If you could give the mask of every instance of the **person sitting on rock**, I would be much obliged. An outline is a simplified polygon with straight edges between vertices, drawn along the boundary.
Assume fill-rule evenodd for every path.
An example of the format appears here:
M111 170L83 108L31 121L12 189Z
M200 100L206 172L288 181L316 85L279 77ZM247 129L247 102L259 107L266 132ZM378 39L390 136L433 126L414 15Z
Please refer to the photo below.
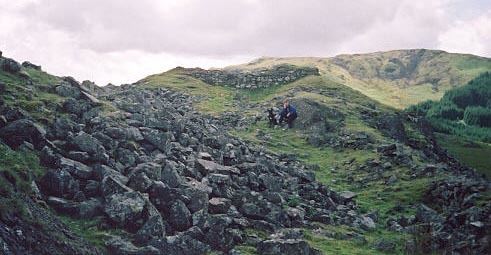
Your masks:
M294 120L297 118L297 114L296 110L293 106L289 104L289 100L287 99L286 98L283 102L283 108L280 114L280 118L279 121L280 125L284 120L288 124L288 128L292 128Z

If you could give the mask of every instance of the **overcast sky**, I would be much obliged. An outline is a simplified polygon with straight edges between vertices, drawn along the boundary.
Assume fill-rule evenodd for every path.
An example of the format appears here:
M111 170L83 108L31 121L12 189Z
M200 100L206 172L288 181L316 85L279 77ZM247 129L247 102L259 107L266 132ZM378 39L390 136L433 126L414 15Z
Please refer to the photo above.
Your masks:
M158 73L179 65L189 67L218 67L246 62L261 56L312 56L327 57L342 53L356 53L408 48L429 48L491 57L491 0L335 0L177 0L173 1L129 0L0 0L0 49L4 55L22 61L27 60L40 65L49 72L58 75L70 75L80 80L92 80L100 85L130 83L151 74Z

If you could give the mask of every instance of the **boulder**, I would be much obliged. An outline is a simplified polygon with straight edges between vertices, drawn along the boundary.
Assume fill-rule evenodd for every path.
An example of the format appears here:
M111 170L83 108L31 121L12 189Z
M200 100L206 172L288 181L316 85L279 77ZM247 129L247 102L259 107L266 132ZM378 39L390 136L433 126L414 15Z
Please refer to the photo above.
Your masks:
M198 153L198 158L201 159L209 161L212 161L213 159L211 155L209 153L205 152L202 152Z
M240 211L247 217L253 219L260 219L258 220L264 219L268 212L268 211L264 209L253 203L245 203L241 206Z
M101 187L102 193L104 197L109 197L115 194L119 194L132 191L131 189L122 183L116 178L113 176L107 176L103 179Z
M357 196L357 194L351 191L344 191L339 193L339 196L342 202L345 202L343 203L350 201Z
M55 92L59 95L65 97L71 97L77 99L79 98L81 93L80 89L77 88L63 83L60 85L55 87ZM77 112L79 112L78 110Z
M177 167L177 163L173 162L175 161L166 160L166 164L162 171L161 181L169 186L169 187L174 188L178 187L182 182L183 184L183 180L179 173L178 173L176 169Z
M148 191L149 197L151 201L156 207L164 216L168 216L171 207L174 202L181 197L178 190L172 189L160 181L154 181Z
M50 136L56 138L65 140L66 138L67 137L73 133L77 133L81 130L81 126L72 120L66 117L59 117L55 119L55 121L51 127L50 134Z
M107 155L105 150L101 143L95 138L92 136L82 131L76 135L76 136L71 139L70 143L76 148L81 151L89 153L89 154L94 161L107 162L109 158L109 156Z
M128 181L128 177L127 177L123 175L119 172L106 165L102 165L98 164L94 166L94 176L96 180L101 181L105 178L105 177L110 176L117 180L118 181L123 184L126 184Z
M84 99L90 103L90 104L95 106L96 105L100 105L101 103L98 99L89 93L84 91L81 91L81 98Z
M102 195L101 184L100 182L93 180L88 180L85 186L83 191L86 197L95 197L100 196Z
M240 172L237 168L229 166L224 166L219 164L212 161L201 159L197 159L195 166L200 173L204 175L206 175L210 173L231 174L240 174Z
M147 176L144 172L139 172L139 173L132 175L129 180L127 186L137 191L144 192L146 192L150 187L153 183L153 181L149 178Z
M77 217L81 218L82 219L92 219L97 216L103 215L103 207L102 202L100 199L92 198L90 199L79 203L78 208L78 213Z
M186 206L185 203L180 200L176 200L172 205L170 209L169 216L169 218L167 219L173 228L179 231L182 231L187 229L192 226L191 225L191 214L189 210Z
M232 249L235 243L234 236L233 232L231 232L231 228L232 219L225 215L210 215L206 221L204 228L204 231L206 242L210 244L213 249L220 250L226 252L231 249Z
M159 212L147 198L146 201L146 209L147 219L145 223L138 231L135 235L135 243L140 246L148 244L149 242L156 241L163 239L165 235L165 227L164 222Z
M25 142L33 144L37 149L41 149L46 143L45 134L46 136L46 131L42 127L30 120L26 119L20 119L9 123L4 127L0 129L0 137L5 143L11 147L16 148Z
M382 133L387 135L401 142L403 142L407 141L407 136L406 131L404 125L404 120L402 115L396 114L383 114L379 116L378 115L376 122L376 126Z
M374 247L378 250L387 253L394 253L396 248L396 244L391 240L385 239L380 239L375 242Z
M288 239L284 240L280 239L274 239L270 240L266 240L258 243L256 247L258 254L271 255L317 255L322 254L317 250L316 250L309 245L306 240L294 239Z
M436 211L427 206L423 204L421 204L417 207L416 214L416 219L418 222L431 223L440 223L444 220L443 219Z
M83 100L78 100L74 98L70 97L63 102L63 107L62 107L65 112L74 114L78 116L78 117L82 117L83 114L87 112L91 109L91 107L89 103ZM69 91L63 90L64 92L62 93L70 93L69 95L74 96L76 95L71 92L73 91ZM73 92L73 93L77 93L75 92Z
M73 217L77 217L79 210L78 203L76 202L69 201L62 198L49 196L47 200L47 204L54 208L58 213L67 214Z
M176 235L166 237L166 240L160 248L160 250L164 251L168 254L177 254L196 255L209 254L210 248L208 245L186 233L181 233Z
M130 170L130 172L129 176L135 175L141 172L146 174L146 176L152 180L157 180L155 181L161 180L162 176L162 166L159 164L152 162L146 162L144 163L140 163Z
M36 65L28 61L24 61L22 64L23 67L27 68L31 68L37 70L41 70L41 66L40 65Z
M110 195L106 200L104 211L108 217L115 225L125 229L131 232L136 232L143 224L143 214L145 206L145 199L137 192L126 192Z
M87 179L91 178L93 174L93 170L91 168L84 164L73 160L62 157L59 160L59 164L58 164L60 168L68 172L73 176L80 179Z
M361 218L359 220L359 224L362 229L367 230L371 230L376 228L376 225L372 218L365 216L361 216Z
M208 207L209 194L212 191L210 187L202 183L195 180L186 183L186 188L183 189L183 193L189 200L187 206L191 213L204 209L206 210Z
M60 169L61 170L49 170L40 180L38 184L40 189L45 195L63 198L64 197L72 197L79 189L79 184L70 174L70 173L64 170Z
M227 213L228 210L231 205L231 201L229 199L223 198L215 198L217 197L210 199L209 202L208 209L209 213L214 214L223 214Z
M142 134L144 138L145 142L146 141L157 148L162 151L166 151L168 143L172 140L172 134L168 132L163 132L158 130L152 129L150 129L146 128L148 129L143 129Z
M122 255L160 255L161 253L158 249L152 246L137 247L130 242L122 239L118 236L113 236L115 237L110 238L105 244L108 250L109 254Z
M70 151L67 156L68 157L76 161L86 162L89 161L90 157L88 153L87 152L75 151Z
M44 166L52 168L58 168L59 166L59 161L60 155L55 154L53 150L48 146L44 146L39 155L40 161L40 163Z
M142 134L141 133L138 128L132 127L130 127L126 129L126 131L128 139L133 140L138 142L144 140L144 138Z

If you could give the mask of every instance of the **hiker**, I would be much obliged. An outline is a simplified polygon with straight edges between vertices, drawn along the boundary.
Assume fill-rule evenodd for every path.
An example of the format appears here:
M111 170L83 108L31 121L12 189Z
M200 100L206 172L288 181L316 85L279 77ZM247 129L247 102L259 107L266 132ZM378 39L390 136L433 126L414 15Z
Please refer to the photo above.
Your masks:
M294 120L297 118L297 114L296 110L293 106L289 104L289 100L287 99L286 98L283 102L283 109L280 114L280 118L279 121L280 125L283 121L286 121L288 125L288 128L292 128Z

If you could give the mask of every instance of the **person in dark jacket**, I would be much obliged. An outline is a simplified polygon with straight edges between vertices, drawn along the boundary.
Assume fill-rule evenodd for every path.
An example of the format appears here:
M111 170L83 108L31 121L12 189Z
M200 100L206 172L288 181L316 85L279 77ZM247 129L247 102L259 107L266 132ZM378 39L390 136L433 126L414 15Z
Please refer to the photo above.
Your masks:
M297 118L297 113L295 108L291 105L289 103L288 99L285 99L283 102L283 108L280 114L280 118L279 121L280 125L284 120L288 124L288 128L292 128L294 120Z

